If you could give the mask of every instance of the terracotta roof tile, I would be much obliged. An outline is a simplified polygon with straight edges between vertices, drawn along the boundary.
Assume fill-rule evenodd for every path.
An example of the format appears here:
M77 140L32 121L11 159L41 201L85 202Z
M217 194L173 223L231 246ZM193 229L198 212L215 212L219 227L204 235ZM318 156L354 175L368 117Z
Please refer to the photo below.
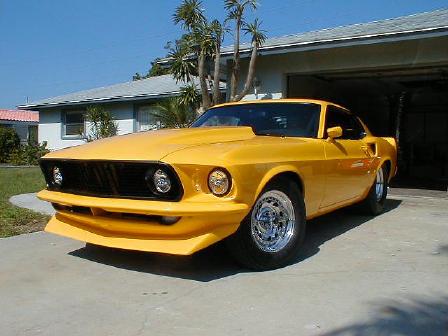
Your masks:
M39 120L39 112L20 110L16 110L0 109L0 120L16 121L31 122L38 122Z

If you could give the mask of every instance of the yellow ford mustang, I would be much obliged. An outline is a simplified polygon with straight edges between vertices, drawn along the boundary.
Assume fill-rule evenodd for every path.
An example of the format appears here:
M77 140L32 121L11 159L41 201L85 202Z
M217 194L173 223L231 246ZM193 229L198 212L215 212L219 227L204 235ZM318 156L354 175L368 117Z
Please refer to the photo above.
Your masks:
M386 196L388 182L396 170L396 144L393 138L374 137L359 119L344 108L328 102L305 99L293 99L234 103L219 105L208 110L187 129L161 130L114 137L47 154L40 162L48 187L38 194L39 198L51 202L57 211L46 227L46 231L94 244L118 248L186 255L191 254L225 238L231 254L242 264L253 269L269 269L284 266L299 255L304 238L306 220L348 205L360 202L366 211L373 215L381 213Z

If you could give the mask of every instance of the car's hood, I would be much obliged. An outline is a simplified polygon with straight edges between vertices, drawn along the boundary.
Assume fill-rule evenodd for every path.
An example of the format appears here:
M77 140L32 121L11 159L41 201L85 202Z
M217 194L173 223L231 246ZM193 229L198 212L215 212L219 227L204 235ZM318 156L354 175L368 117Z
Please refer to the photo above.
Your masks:
M75 159L88 160L94 159L107 160L160 160L167 155L179 150L203 144L208 144L247 140L255 137L255 135L250 127L209 127L205 128L172 129L168 130L151 131L113 137L95 141L79 146L72 147L52 152L46 155L45 158Z

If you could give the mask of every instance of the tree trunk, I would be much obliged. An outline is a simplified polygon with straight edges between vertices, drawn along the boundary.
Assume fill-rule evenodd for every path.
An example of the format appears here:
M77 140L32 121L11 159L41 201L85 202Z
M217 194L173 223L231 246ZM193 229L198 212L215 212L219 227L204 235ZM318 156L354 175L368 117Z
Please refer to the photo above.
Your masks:
M220 103L221 96L220 87L220 44L218 43L216 47L215 54L214 70L213 87L213 105L216 105Z
M399 96L398 101L398 105L396 119L396 124L395 137L397 144L399 147L401 136L402 117L404 112L406 99L408 95L407 91L402 91Z
M253 44L252 52L249 64L248 72L244 86L244 87L241 93L235 96L233 101L240 101L246 95L247 95L252 86L253 81L255 73L255 67L257 56L258 51L258 47L256 43Z
M237 88L239 79L240 63L240 53L239 49L240 45L240 37L241 23L241 19L239 18L236 22L235 34L234 49L233 66L232 70L231 83L230 97L230 101L234 101L235 97L237 93Z
M205 57L206 59L205 51L201 50L199 55L198 62L198 73L201 92L202 98L202 106L204 110L209 108L210 106L210 98L208 89L205 76Z

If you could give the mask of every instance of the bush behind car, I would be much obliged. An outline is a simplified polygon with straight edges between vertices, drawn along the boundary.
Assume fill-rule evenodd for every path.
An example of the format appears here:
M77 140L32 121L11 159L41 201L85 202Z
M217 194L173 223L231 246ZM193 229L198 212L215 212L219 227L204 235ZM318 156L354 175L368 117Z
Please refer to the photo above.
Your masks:
M20 147L20 139L15 130L12 128L0 126L0 163L4 163L8 162L9 157L12 152Z

